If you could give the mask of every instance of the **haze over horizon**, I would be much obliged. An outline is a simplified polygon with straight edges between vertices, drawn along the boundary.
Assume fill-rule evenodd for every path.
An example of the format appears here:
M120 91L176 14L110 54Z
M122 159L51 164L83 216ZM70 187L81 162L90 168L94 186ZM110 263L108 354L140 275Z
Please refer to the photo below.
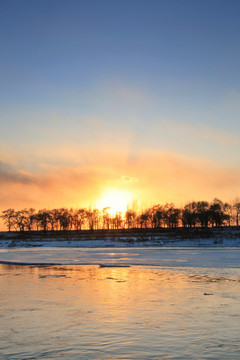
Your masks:
M1 121L0 144L0 209L32 207L36 208L73 207L92 205L102 206L111 194L124 197L129 202L137 199L142 206L168 202L182 204L192 200L211 200L216 197L229 202L240 196L240 67L239 35L240 31L240 2L236 0L191 1L187 0L133 0L129 1L91 0L63 0L19 1L13 0L0 2L0 26L1 48L0 117Z

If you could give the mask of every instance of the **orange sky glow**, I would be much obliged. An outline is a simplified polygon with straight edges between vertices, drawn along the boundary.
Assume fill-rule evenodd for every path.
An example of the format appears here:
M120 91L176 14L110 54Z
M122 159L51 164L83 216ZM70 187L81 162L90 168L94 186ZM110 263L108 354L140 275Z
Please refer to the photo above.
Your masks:
M20 161L13 166L2 165L1 171L2 175L0 192L1 198L1 208L4 209L12 207L16 209L31 207L38 209L45 208L74 207L89 207L102 209L110 206L110 214L119 211L125 212L128 207L137 206L138 210L158 203L163 204L169 201L181 206L191 200L211 200L215 197L228 201L234 200L237 196L240 182L240 173L232 167L224 167L205 159L148 149L143 149L137 152L132 152L128 149L121 149L114 147L100 146L89 148L61 148L60 153L49 150L48 162L44 161L44 155L40 161L37 153L31 155L38 163L38 167L31 172L20 167ZM61 154L65 154L66 162L70 165L62 164L56 165Z
M48 1L34 2L0 2L3 38L1 51L0 114L1 123L0 142L0 211L10 208L17 210L31 207L36 209L71 208L108 208L111 213L133 207L138 211L157 204L173 203L177 206L183 206L190 201L219 199L230 202L240 197L240 144L239 27L239 6L236 1L218 2L218 10L207 2L194 2L190 7L178 1L153 1L150 7L148 2L120 1L103 3L99 1L88 2L80 1L61 2L53 0L50 8Z

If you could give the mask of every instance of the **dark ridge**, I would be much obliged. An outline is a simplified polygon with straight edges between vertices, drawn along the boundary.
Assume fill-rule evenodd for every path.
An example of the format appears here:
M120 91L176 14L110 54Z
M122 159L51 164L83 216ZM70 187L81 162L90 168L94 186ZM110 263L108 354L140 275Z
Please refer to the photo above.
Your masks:
M94 230L66 230L42 231L44 230L36 231L26 231L22 232L16 231L6 232L0 232L0 240L12 239L17 240L29 240L33 239L35 240L54 239L58 240L62 239L77 240L100 240L112 238L119 239L117 238L132 237L136 237L140 240L146 240L152 237L161 236L175 238L189 239L190 238L212 238L227 234L233 237L240 237L240 227L234 226L223 226L221 227L211 227L205 228L201 227L187 228L182 227L172 228L151 228L143 229L139 228L111 230L102 229Z

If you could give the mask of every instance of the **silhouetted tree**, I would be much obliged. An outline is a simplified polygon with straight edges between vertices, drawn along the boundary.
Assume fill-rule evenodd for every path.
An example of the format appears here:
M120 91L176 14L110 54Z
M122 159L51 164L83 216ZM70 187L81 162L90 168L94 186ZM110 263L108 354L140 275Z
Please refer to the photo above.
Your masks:
M236 200L234 203L233 208L235 211L235 215L236 219L235 217L236 221L235 219L236 226L239 226L239 222L240 210L240 201Z
M180 226L192 227L199 226L203 227L228 225L229 226L236 224L239 227L240 205L240 201L236 200L232 205L228 203L224 203L216 197L210 204L206 201L190 202L185 205L182 209L176 208L174 204L156 205L144 210L141 214L137 214L132 208L127 210L124 217L121 212L117 212L115 215L111 215L108 207L104 208L101 212L97 209L88 210L83 208L79 209L72 209L63 208L50 210L46 209L40 210L36 213L34 208L18 210L10 209L2 211L1 217L9 232L13 228L20 231L30 231L33 229L48 231L46 230L81 230L84 228L92 230L99 229L106 229L104 230L125 228L129 229L138 227L143 228L159 228L163 226L170 228Z
M216 198L212 201L212 202L210 206L210 219L212 226L222 226L225 218L223 210L223 202L220 200Z
M231 225L232 213L233 209L232 205L226 202L227 203L224 203L222 208L224 219L223 219L229 227Z
M61 208L59 211L58 217L60 225L60 229L65 231L66 229L67 231L70 227L71 221L71 215L67 208Z
M86 213L86 217L89 227L90 230L93 230L98 228L99 220L99 211L98 209L94 209L92 210L87 210Z
M109 207L105 207L102 211L102 228L105 229L109 230L110 229L111 221L111 216L109 212L107 211L111 208Z
M113 229L117 229L117 230L121 228L122 228L123 225L122 212L117 212L113 218L112 219L112 227Z
M46 232L48 228L48 224L50 223L50 216L49 212L45 209L41 209L43 210L39 210L35 217L35 219L37 223L37 228L39 227L45 232Z
M20 210L15 213L15 221L16 225L19 230L20 231L24 232L26 227L28 228L29 226L29 213L27 209L22 209L24 210Z
M82 208L83 209L76 209L73 214L73 224L74 228L78 231L78 230L82 230L82 228L85 222L86 216L86 210Z
M31 232L33 225L34 227L34 219L35 209L31 208L27 209L26 208L25 214L26 218L25 219L25 226L29 232L30 230Z
M9 232L10 232L12 227L14 226L15 222L15 210L11 208L3 211L2 212L1 218L2 218L4 223L5 223L7 227Z
M163 206L162 217L164 226L171 228L172 227L177 227L179 223L180 217L180 210L176 208L175 208L174 204L170 203L172 204L165 204L164 208Z
M191 202L187 204L186 204L183 209L182 212L182 222L183 226L188 227L195 227L197 222L197 218L198 214L197 209L197 203L195 202Z
M135 211L131 210L127 210L125 214L126 224L128 229L133 228L134 228L136 224L135 222L137 215Z
M180 218L180 209L176 208L174 208L173 206L169 208L166 213L166 216L168 220L168 227L174 228L172 227L178 227Z
M164 210L162 206L160 205L155 205L155 207L154 205L152 209L153 211L153 224L154 228L160 228L162 225L162 223L164 215Z
M136 221L139 227L140 225L140 228L146 228L148 227L149 215L148 211L144 211L144 212L141 213L143 214L138 215L136 219Z
M198 201L196 204L196 206L197 218L200 226L203 227L208 227L210 218L209 203L206 201Z

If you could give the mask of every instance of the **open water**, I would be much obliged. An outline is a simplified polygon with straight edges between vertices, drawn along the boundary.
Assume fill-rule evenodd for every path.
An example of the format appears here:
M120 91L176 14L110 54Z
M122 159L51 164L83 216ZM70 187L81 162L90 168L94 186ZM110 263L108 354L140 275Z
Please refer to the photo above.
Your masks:
M73 249L26 249L22 250L1 250L0 261L31 262L36 264L27 266L4 264L0 264L0 360L27 359L77 359L185 359L240 359L240 249L190 249L181 252L177 249L166 250L162 249L123 249L98 249L92 250L86 249L80 254L77 248L74 255ZM63 264L38 266L39 262ZM90 265L73 265L74 261L80 263L87 261ZM136 256L140 265L131 264ZM204 266L200 266L201 257ZM118 261L123 258L128 260Z

